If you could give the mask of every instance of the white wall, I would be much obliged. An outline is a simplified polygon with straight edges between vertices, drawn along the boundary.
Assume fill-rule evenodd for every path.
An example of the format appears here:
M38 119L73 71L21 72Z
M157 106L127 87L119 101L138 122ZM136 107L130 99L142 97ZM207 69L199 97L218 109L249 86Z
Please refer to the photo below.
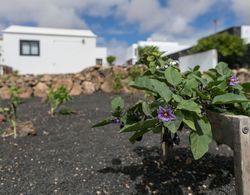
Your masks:
M97 52L96 47L96 37L79 37L43 35L34 35L16 34L12 34L4 33L3 38L4 42L3 45L4 51L3 56L4 60L4 64L14 68L14 70L18 70L20 74L32 74L57 73L55 74L64 73L72 73L80 71L87 67L95 65ZM19 45L20 40L40 40L40 56L20 56ZM83 38L85 41L84 45L82 42Z
M138 49L138 47L153 46L154 46L158 47L160 51L165 53L167 55L187 48L190 47L185 45L180 45L180 44L176 42L171 42L157 41L153 41L147 40L149 41L140 41L136 44L131 45L127 50L126 58L126 62L127 61L132 59L133 64L137 62L138 57L136 54L136 49Z
M127 48L126 55L126 61L131 60L132 60L132 64L135 64L137 60L136 50L138 47L138 45L136 44L132 44L131 46Z
M241 38L243 38L248 45L250 42L250 26L241 26Z
M101 47L97 47L96 50L96 59L102 59L103 61L103 65L107 65L107 60L106 62L107 54L107 48Z
M217 51L214 49L210 50L208 50L208 51L195 54L184 56L179 58L179 65L180 69L182 72L186 71L190 68L192 68L196 66L196 65L200 65L200 69L201 71L205 71L216 66L218 62L218 58Z

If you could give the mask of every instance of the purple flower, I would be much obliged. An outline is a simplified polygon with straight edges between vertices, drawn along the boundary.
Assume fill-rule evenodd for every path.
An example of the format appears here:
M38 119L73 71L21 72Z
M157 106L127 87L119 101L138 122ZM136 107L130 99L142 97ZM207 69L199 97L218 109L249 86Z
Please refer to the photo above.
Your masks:
M169 107L164 108L160 106L158 112L158 119L166 122L168 121L175 120L176 118L174 114L173 113L172 109Z
M238 77L237 79L236 75L234 75L230 77L229 82L229 86L235 86L238 82Z
M120 124L121 122L122 121L118 118L116 118L111 121L115 124Z

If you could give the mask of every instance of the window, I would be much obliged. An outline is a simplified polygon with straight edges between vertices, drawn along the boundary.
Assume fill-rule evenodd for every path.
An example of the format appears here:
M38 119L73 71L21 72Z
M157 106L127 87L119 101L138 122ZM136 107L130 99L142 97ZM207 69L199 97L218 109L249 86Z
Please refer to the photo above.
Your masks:
M40 46L39 41L22 40L20 40L20 41L20 55L25 56L39 56L40 54Z
M96 65L102 65L103 64L103 60L101 59L96 59Z
M136 57L137 55L138 49L136 48L135 47L134 54Z

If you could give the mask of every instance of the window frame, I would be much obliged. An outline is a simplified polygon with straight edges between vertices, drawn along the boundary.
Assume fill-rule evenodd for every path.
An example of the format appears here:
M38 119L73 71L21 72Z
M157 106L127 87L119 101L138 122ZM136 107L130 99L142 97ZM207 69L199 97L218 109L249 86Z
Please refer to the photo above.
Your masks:
M96 58L96 65L101 65L102 67L103 63L103 59L101 58ZM98 64L97 61L101 61L102 62Z
M40 41L38 40L20 40L19 47L20 45L20 56L40 56ZM28 43L29 45L29 54L24 54L23 51L23 47L22 47L24 43ZM38 53L36 54L32 54L32 47L31 47L33 43L37 44L38 49Z

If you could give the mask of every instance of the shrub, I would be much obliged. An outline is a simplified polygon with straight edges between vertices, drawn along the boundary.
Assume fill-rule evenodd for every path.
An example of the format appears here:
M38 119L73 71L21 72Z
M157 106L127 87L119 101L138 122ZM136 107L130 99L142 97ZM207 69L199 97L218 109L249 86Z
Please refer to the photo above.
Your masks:
M149 62L148 68L143 75L130 82L130 86L136 89L144 91L149 96L145 100L141 100L127 109L124 109L124 102L121 97L115 98L112 102L112 112L110 117L93 126L98 127L112 123L116 123L120 125L120 133L133 133L129 140L133 143L142 139L143 135L150 132L157 133L165 132L163 138L171 148L175 144L179 143L178 131L182 130L183 126L189 127L190 131L189 139L193 155L195 159L199 159L208 151L208 147L212 139L211 125L207 117L207 110L224 113L243 114L250 116L250 104L241 85L226 64L222 62L217 65L215 69L211 69L202 75L198 66L182 74L178 67L169 61L168 59L160 63L160 68L156 68L157 64L158 58L146 58Z
M243 63L242 60L246 54L247 48L246 43L245 45L244 40L239 37L235 35L231 35L227 33L222 33L214 35L213 35L199 40L197 45L195 46L191 49L191 53L194 53L206 51L212 49L216 49L218 53L219 60L230 64L232 68L235 68L239 66Z
M106 59L109 65L113 65L116 60L116 57L111 55L109 57L108 55Z

